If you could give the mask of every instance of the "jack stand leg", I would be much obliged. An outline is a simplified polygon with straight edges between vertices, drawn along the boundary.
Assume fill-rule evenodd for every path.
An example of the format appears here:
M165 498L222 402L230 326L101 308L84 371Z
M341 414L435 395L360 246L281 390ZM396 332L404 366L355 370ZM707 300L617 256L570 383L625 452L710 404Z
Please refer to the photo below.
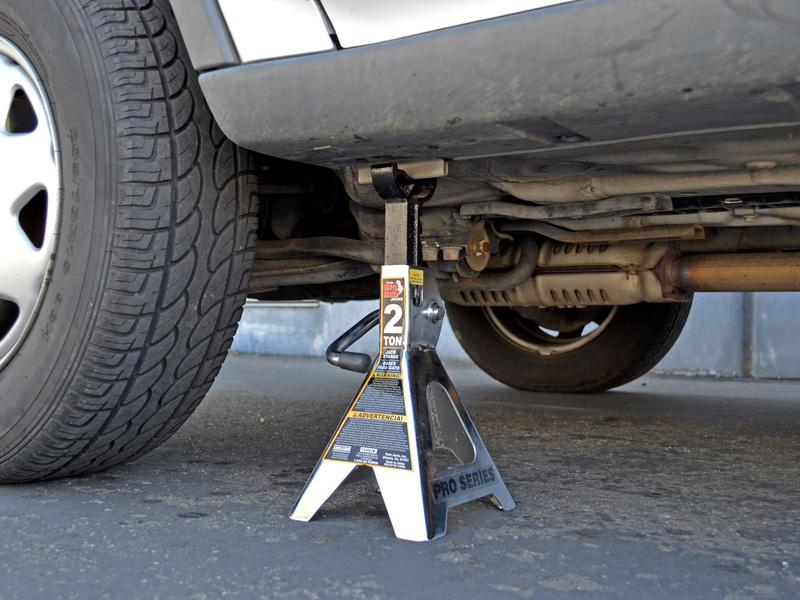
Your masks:
M435 350L445 312L434 277L420 267L419 204L433 193L432 184L408 181L393 165L372 168L373 184L386 202L386 265L382 268L380 315L369 315L329 347L328 358L332 364L360 372L371 363L366 356L343 351L380 320L380 353L312 473L291 514L292 519L308 522L357 466L372 467L397 538L423 542L445 535L448 508L487 496L500 510L513 510L516 506L475 426L459 398ZM447 450L458 460L458 466L442 466L442 450Z

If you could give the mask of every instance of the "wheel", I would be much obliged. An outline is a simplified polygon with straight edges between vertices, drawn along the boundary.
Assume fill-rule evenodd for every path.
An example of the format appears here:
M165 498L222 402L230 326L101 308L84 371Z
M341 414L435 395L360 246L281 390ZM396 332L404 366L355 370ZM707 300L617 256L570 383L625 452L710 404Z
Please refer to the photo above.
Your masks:
M137 457L161 443L185 421L208 390L221 365L236 329L248 287L256 224L253 188L247 168L248 156L228 142L215 127L190 67L167 0L6 0L0 4L0 255L0 482L19 482L99 471Z
M547 309L477 308L448 304L448 316L455 334L465 351L480 368L497 380L510 386L527 391L581 393L600 392L629 382L648 372L669 350L677 339L689 315L691 302L675 304L640 304L629 306L576 309Z

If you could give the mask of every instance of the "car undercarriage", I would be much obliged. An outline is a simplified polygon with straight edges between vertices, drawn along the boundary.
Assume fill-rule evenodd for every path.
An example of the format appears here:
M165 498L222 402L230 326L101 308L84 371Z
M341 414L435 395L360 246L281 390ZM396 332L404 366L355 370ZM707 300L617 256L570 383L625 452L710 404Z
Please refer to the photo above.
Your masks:
M409 172L448 172L421 211L423 258L434 267L448 301L469 306L552 307L602 306L686 300L692 292L735 291L796 291L800 285L797 250L800 246L800 166L793 164L800 156L792 151L797 129L783 128L768 143L739 142L740 146L754 146L737 170L728 154L724 162L698 157L695 162L676 162L668 148L635 155L636 159L662 160L645 164L619 164L625 150L595 158L606 163L589 163L587 155L574 151L559 163L529 156L464 163L411 163ZM262 208L252 293L259 298L310 298L333 299L373 297L376 288L371 280L383 260L383 203L367 185L360 183L358 169L343 169L339 178L322 168L293 165L300 177L296 182L269 182L271 168L265 168L267 182L260 186ZM524 243L536 238L536 249ZM289 169L276 169L283 177Z

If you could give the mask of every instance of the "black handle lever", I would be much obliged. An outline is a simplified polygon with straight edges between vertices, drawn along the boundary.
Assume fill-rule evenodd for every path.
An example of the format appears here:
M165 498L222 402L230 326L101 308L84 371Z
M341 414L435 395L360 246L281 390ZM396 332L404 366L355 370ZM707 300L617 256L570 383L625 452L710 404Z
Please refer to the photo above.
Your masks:
M326 350L326 359L332 365L347 370L364 373L368 372L372 365L372 359L368 354L345 351L380 322L380 310L375 310L363 318L333 342Z

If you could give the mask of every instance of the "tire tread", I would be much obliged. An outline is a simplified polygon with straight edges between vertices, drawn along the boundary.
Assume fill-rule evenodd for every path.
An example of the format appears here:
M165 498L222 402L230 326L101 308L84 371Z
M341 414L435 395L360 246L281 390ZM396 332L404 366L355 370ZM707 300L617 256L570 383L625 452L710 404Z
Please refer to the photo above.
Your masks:
M58 406L24 446L0 464L0 482L40 480L99 471L140 456L163 442L190 416L213 382L229 349L246 298L254 249L256 218L248 155L228 141L215 126L192 72L166 0L68 0L78 5L105 70L103 82L114 111L110 134L115 141L117 190L109 268L101 298L99 315L73 381Z

